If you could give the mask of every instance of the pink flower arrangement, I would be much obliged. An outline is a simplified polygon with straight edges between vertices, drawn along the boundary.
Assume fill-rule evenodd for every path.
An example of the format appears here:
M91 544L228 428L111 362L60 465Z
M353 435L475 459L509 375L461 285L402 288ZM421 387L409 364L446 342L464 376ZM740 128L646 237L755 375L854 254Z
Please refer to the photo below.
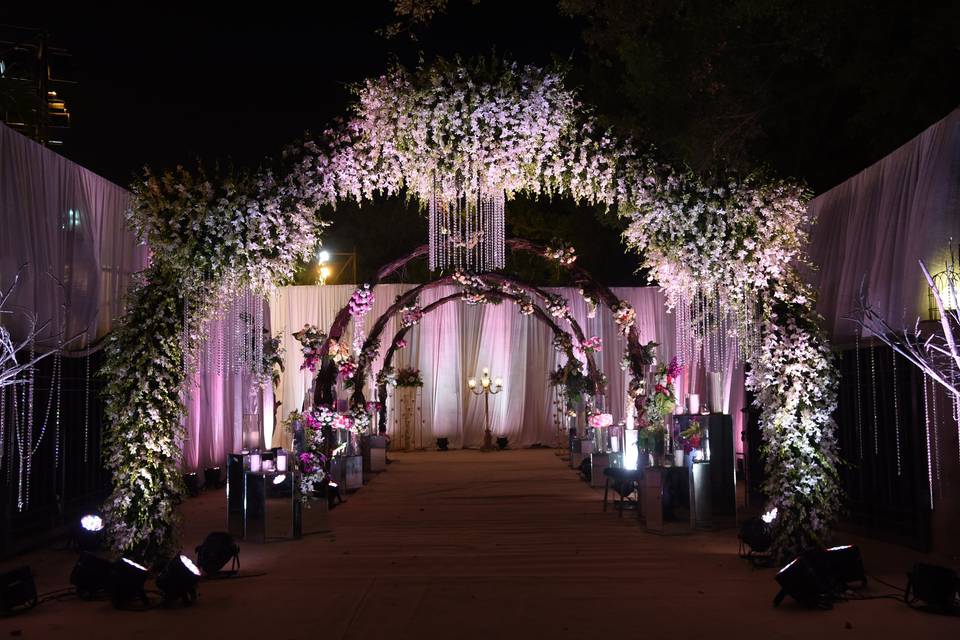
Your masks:
M602 339L598 336L594 336L584 340L581 344L581 351L585 353L599 352L602 351Z
M346 414L339 414L334 420L334 427L342 429L348 429L352 427L354 422L352 417Z
M342 377L346 379L352 378L356 371L357 367L356 363L351 360L344 360L339 366L339 372Z
M613 425L613 416L608 413L593 413L588 419L588 423L590 427L594 428L607 427Z
M395 341L395 347L398 349L403 349L407 347L408 343L405 339L401 338L400 338Z
M672 379L677 379L682 372L683 366L679 362L677 357L675 356L671 358L671 359L669 364L667 368L667 375Z
M373 308L373 304L375 299L374 294L369 284L365 284L354 291L348 304L351 315L355 317L363 317Z

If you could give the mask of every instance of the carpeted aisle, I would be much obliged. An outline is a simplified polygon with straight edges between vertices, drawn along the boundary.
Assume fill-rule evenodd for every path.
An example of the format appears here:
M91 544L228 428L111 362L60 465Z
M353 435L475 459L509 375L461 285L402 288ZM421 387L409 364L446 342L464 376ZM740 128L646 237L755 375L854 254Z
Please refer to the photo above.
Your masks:
M0 637L18 631L22 637L291 638L631 638L674 636L680 638L820 638L948 637L957 630L955 620L919 613L891 600L847 602L828 612L808 612L789 601L777 610L770 605L776 590L772 570L755 570L737 558L735 532L729 530L663 538L644 533L632 514L602 513L600 492L585 485L549 449L486 453L467 451L392 454L392 465L330 515L334 534L308 536L301 541L241 546L242 573L263 576L201 584L200 601L192 608L135 613L114 611L107 602L54 601L20 617L0 620ZM192 549L208 531L224 528L223 495L208 494L185 504L187 548ZM64 586L76 555L58 549L26 557L38 575L38 589L45 591ZM898 583L913 557L906 550L870 543L864 549L868 570Z

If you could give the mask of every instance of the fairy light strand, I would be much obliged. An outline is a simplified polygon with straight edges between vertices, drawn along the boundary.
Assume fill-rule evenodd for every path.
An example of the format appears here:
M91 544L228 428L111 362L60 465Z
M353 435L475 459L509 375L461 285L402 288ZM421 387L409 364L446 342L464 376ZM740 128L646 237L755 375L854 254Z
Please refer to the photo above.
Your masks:
M925 437L926 447L929 504L932 511L934 507L933 473L932 468L931 449L930 426L930 418L928 392L928 374L924 373L923 382L924 410Z
M902 472L901 452L900 431L900 420L899 397L897 378L897 359L896 350L891 349L893 365L892 370L894 417L897 476L901 478Z

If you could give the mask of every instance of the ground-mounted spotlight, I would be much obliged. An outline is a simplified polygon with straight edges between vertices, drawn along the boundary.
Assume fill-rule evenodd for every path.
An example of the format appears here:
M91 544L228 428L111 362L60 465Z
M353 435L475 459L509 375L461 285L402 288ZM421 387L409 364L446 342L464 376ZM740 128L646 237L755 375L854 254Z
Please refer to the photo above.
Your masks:
M750 518L744 522L740 529L738 536L740 543L740 557L753 559L754 554L767 554L773 543L773 529L778 510L774 508L759 517ZM744 546L748 547L748 551L744 552Z
M857 583L859 588L866 588L867 580L861 555L859 548L854 545L842 545L824 549L816 553L815 568L819 576L828 583L831 589L839 593L849 589L852 584Z
M506 450L508 446L508 437L498 437L496 440L496 444L499 450Z
M232 536L226 532L212 532L207 536L202 544L196 548L197 564L207 576L217 575L226 564L232 560L231 572L239 568L239 547Z
M74 537L77 548L83 551L95 551L101 547L103 534L104 522L101 516L94 514L86 514L80 518L74 530Z
M164 605L169 605L179 599L187 607L197 600L197 591L196 587L200 577L200 571L191 559L184 555L180 555L170 560L163 571L157 578L156 583L161 592Z
M436 439L436 444L438 451L448 451L449 443L449 438L444 437Z
M208 489L217 489L223 487L222 472L221 467L217 466L204 469L204 487Z
M70 583L76 588L76 592L79 597L86 599L92 598L105 593L110 590L111 580L112 563L89 552L82 552L70 575Z
M343 501L340 491L339 485L337 482L330 480L326 486L325 491L328 502L328 508L332 510L336 504L342 503Z
M22 566L0 575L0 614L10 615L30 609L37 605L38 599L34 579L29 566Z
M187 492L190 497L199 497L201 490L198 473L194 472L184 474L183 479Z
M818 574L809 554L804 554L795 558L777 572L775 579L782 588L773 600L774 606L779 606L787 594L800 603L810 608L827 609L832 607L831 597L829 588Z
M114 607L120 609L128 608L134 601L138 601L145 607L150 604L144 589L144 584L148 576L147 568L132 560L124 557L116 561L112 565L110 576L110 594Z
M960 613L960 602L958 602L958 592L960 585L957 573L950 569L942 566L920 563L915 563L907 577L908 581L905 596L905 601L913 606L918 602L923 602L922 608L939 613L954 614Z

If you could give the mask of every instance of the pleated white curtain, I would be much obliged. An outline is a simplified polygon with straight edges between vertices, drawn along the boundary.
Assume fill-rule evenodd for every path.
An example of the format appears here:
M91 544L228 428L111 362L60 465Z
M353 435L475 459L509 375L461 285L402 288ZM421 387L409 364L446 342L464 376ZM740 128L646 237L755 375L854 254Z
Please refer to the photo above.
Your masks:
M423 376L424 442L430 444L436 437L448 437L452 447L475 447L481 445L484 426L483 398L472 396L466 385L467 377L477 377L484 366L505 381L505 390L490 400L491 429L495 435L508 437L515 446L556 443L548 375L564 358L553 350L551 329L535 318L521 315L513 303L471 306L457 300L437 308L407 335L408 346L394 355L394 367L415 366ZM299 370L302 362L299 345L291 335L309 322L327 331L337 312L346 304L355 287L343 285L286 287L278 290L271 301L271 323L275 334L282 332L286 367L279 393L282 401L281 419L294 409L301 408L311 389L312 374ZM618 420L625 416L627 378L620 365L626 343L608 310L600 307L592 319L578 290L571 288L549 289L565 297L587 336L600 336L604 349L596 355L597 363L608 379L606 408ZM616 288L613 293L635 306L641 342L658 341L658 357L665 362L675 354L675 318L665 310L662 294L654 287ZM730 362L715 386L713 408L732 414L738 433L743 405L743 370ZM413 285L391 284L376 287L374 309L364 321L367 328L402 293ZM679 383L681 400L695 391L707 402L706 377L700 369L686 371ZM391 317L382 335L381 358L373 367L373 375L382 367L382 359L399 326ZM429 289L421 297L422 307L457 291L453 285ZM276 431L273 444L288 444L288 435ZM372 379L365 388L368 399L375 397Z
M26 265L10 306L36 314L39 323L50 322L42 337L51 338L39 349L54 348L57 341L75 338L67 347L68 351L81 350L108 332L122 312L124 299L133 275L146 265L147 251L125 224L125 215L130 203L129 192L20 134L0 122L0 288L7 289L21 266ZM15 336L24 330L23 316L4 319Z

